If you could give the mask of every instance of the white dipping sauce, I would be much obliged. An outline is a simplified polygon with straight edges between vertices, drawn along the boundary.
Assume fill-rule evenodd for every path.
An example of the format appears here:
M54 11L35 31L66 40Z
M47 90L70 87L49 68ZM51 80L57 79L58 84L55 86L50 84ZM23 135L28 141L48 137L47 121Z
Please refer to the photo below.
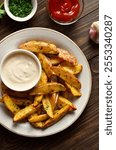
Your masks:
M29 87L30 87L36 83L39 78L40 74L40 70L39 70L40 68L38 67L38 63L36 62L34 58L29 55L25 53L15 53L13 54L8 56L7 58L2 65L2 77L6 85L12 89L16 89L18 91L23 91L23 89L29 89Z

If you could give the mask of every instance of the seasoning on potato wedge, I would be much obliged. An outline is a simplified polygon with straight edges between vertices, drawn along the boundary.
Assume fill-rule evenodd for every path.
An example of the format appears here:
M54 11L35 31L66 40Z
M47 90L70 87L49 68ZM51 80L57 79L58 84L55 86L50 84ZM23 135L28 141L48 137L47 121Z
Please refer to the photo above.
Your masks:
M53 82L49 83L47 83L38 87L35 87L30 94L31 95L42 95L43 93L43 95L57 92L64 91L66 90L65 86L59 83Z
M51 69L52 64L51 63L49 59L44 55L40 53L38 53L38 57L41 63L43 69L49 78L53 73L53 71Z
M49 98L53 112L55 110L57 103L59 95L58 93L54 93L50 95Z
M35 123L30 123L37 128L44 128L44 122L33 122Z
M53 64L51 65L57 65L64 61L64 60L58 57L51 57L52 58L49 58L51 63Z
M74 106L72 102L71 102L67 99L61 96L59 96L57 104L58 109L59 108L61 108L67 105L72 106L70 107L74 110L76 110L76 106Z
M59 120L67 113L68 113L70 106L71 105L67 105L65 106L59 110L54 114L53 118L50 118L45 122L43 127L45 128L50 126L51 125L55 123Z
M69 89L73 96L81 96L81 94L80 89L78 89L65 82L66 85L68 89Z
M75 66L62 66L63 69L70 72L70 73L75 74L79 74L82 70L82 66L83 65L79 64ZM61 65L62 65L62 64L61 63Z
M20 111L20 107L19 109L18 105L15 104L12 99L9 95L5 94L3 97L3 101L5 105L8 109L8 110L14 114L18 113Z
M31 51L32 52L38 53L53 54L58 54L58 51L55 45L53 44L41 41L29 41L25 43L19 45L19 48Z
M40 109L41 105L40 105L36 107L32 106L34 105L32 104L28 106L27 106L16 113L13 119L15 121L19 121L24 119L35 112L36 112L37 109Z
M59 48L57 48L58 52L59 52L58 57L61 58L61 59L66 61L74 65L77 65L77 61L76 57L75 57L67 51Z
M47 77L46 73L42 70L42 74L40 79L36 86L40 86L41 85L47 83L48 80Z
M63 67L57 66L58 67L54 66L53 65L52 70L53 70L55 74L68 83L72 86L78 89L82 88L81 87L81 84L79 80L78 81L78 77L77 79L74 75L67 71L62 68Z
M39 115L37 114L33 114L29 117L28 121L29 119L29 122L39 122L47 120L49 118L48 114L43 114Z
M53 114L52 105L51 104L48 96L45 96L42 100L43 107L46 112L47 112L48 116L51 116L49 117L53 118Z
M34 99L34 101L33 105L36 106L41 103L43 96L44 95L36 95Z

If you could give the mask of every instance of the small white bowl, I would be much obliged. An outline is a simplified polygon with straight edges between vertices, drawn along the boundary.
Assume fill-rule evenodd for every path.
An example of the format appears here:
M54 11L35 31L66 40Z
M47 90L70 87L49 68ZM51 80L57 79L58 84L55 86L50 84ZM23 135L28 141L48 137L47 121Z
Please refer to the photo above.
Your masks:
M42 71L41 66L41 64L38 58L32 52L25 50L21 49L17 49L9 52L2 58L0 66L0 74L2 82L9 88L15 91L20 91L20 92L29 90L35 86L38 82L40 79Z
M14 20L19 22L23 22L28 20L32 18L35 14L37 10L37 0L32 0L32 2L33 8L31 12L28 16L22 18L20 17L15 16L10 12L9 7L9 0L4 0L4 7L7 14L10 18Z

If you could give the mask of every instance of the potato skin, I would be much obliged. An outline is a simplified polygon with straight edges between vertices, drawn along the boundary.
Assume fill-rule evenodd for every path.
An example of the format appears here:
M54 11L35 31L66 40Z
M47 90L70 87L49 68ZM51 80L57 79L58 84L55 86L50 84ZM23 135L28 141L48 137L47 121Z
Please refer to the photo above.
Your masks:
M31 51L32 52L38 53L51 54L58 54L58 51L55 45L53 44L42 41L37 41L31 40L33 41L29 41L19 45L19 48Z
M78 89L82 88L81 87L81 84L79 80L77 79L79 78L77 78L71 73L63 69L63 68L59 66L55 67L57 66L53 66L52 69L57 76L58 76L72 86Z
M57 92L61 91L65 91L67 89L64 87L65 86L59 83L53 82L49 83L47 83L38 87L35 87L30 94L31 95L42 95L43 93L43 95Z
M75 66L64 66L60 65L64 68L63 69L68 71L73 74L75 74L75 75L80 73L82 70L82 66L83 65L79 64Z
M5 105L8 109L8 110L14 114L18 113L20 111L20 107L19 109L18 105L15 104L12 99L9 95L5 94L3 97L3 101Z
M29 119L29 122L34 123L35 122L39 122L47 120L49 118L48 114L44 114L36 115L38 114L33 114L29 117L28 121Z
M76 106L74 106L72 102L71 102L67 99L61 96L59 96L57 104L58 109L59 108L61 108L67 105L69 105L71 108L71 110L76 110L77 109Z
M48 119L44 124L43 128L44 126L44 128L48 127L52 125L58 121L67 113L68 113L68 112L70 108L70 107L71 106L67 105L65 106L59 110L54 114L53 118Z
M39 55L37 55L41 63L43 69L48 77L51 77L53 75L53 71L51 69L52 65L49 59L44 55L40 53L37 54Z
M66 85L68 89L69 89L72 94L72 95L76 97L77 96L81 96L81 94L80 89L77 89L69 84L65 82Z
M72 64L73 65L77 65L77 61L76 57L75 57L67 51L63 49L59 48L57 48L58 52L59 52L58 57L65 61L66 61Z
M13 119L13 121L17 121L16 122L24 119L30 115L36 112L36 110L40 108L40 104L37 109L37 107L33 107L35 106L32 104L28 106L27 106L16 113Z
M45 96L42 100L43 107L46 112L47 113L49 117L53 118L53 111L52 106L50 102L49 96Z

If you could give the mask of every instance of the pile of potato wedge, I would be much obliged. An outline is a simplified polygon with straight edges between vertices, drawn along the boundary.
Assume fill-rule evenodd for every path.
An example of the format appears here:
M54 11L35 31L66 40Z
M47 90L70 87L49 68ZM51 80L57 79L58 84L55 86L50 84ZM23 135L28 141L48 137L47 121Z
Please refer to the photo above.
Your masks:
M32 52L37 56L41 63L42 67L42 73L41 78L38 83L34 88L30 90L25 92L21 92L13 91L9 89L4 85L2 85L2 97L0 100L12 114L14 122L27 121L33 125L34 127L41 128L46 128L52 125L58 121L64 116L68 113L77 109L77 106L74 106L72 98L77 97L76 99L81 96L81 91L80 93L81 85L81 84L78 78L78 74L82 71L82 65L78 63L77 59L71 54L67 51L63 49L59 48L57 48L55 44L50 43L42 41L36 41L32 40L34 41L28 41L19 45L19 48L31 51Z

